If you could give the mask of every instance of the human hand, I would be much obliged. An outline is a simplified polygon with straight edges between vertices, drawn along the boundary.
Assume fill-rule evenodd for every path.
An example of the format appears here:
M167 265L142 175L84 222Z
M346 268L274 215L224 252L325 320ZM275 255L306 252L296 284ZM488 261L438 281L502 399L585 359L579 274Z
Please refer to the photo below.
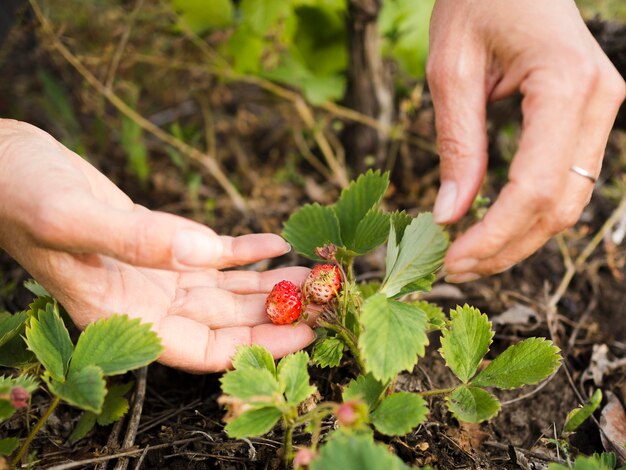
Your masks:
M135 204L108 179L80 157L63 146L46 133L30 125L10 120L0 120L0 245L63 304L76 324L81 328L98 319L116 313L124 313L151 323L162 340L165 350L159 361L165 364L195 372L219 371L229 366L230 358L239 344L259 343L269 349L276 358L305 347L314 339L314 332L305 324L280 326L269 324L264 309L264 299L275 283L287 279L301 284L308 273L307 268L293 267L259 273L248 271L218 271L222 268L248 264L262 259L281 255L289 250L289 245L276 235L258 234L235 237L219 236L203 225L169 214L151 211Z
M509 181L485 217L454 242L447 253L445 264L450 282L462 282L505 270L534 252L555 234L575 224L594 191L592 181L569 170L574 166L583 168L595 176L599 174L605 146L617 112L626 92L624 82L587 29L572 0L504 2L500 0L437 0L431 19L430 36L430 54L427 66L427 75L434 105L441 163L441 185L434 209L435 220L439 223L454 223L468 210L476 196L487 166L486 104L520 91L522 95L523 128L518 147L509 171Z

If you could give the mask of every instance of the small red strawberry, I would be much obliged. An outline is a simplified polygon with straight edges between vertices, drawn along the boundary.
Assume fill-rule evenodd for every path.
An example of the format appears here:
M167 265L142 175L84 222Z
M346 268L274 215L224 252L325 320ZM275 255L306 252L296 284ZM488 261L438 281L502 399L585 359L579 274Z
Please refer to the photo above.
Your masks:
M325 304L331 301L337 294L341 288L341 274L339 270L335 265L329 264L318 264L312 269L304 283L303 291L305 298L309 301L320 304Z
M299 289L294 283L284 280L276 284L268 296L265 303L266 312L272 323L282 325L292 323L299 318L302 310L302 303Z

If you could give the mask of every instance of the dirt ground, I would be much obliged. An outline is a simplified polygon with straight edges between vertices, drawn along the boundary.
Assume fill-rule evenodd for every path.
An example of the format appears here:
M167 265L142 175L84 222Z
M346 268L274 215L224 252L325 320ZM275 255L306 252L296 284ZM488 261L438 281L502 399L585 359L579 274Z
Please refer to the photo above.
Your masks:
M40 38L33 18L26 18L20 31L12 30L1 52L3 79L0 83L0 115L29 121L84 149L90 160L137 202L150 208L177 213L207 223L218 232L233 235L263 231L280 233L282 222L302 204L313 201L327 203L334 201L340 190L301 155L322 159L315 141L297 116L293 104L255 85L221 80L210 74L170 71L150 75L146 65L122 62L119 73L122 83L137 81L141 89L141 113L166 129L179 122L191 143L204 146L206 126L218 160L253 209L244 217L208 175L190 161L177 165L166 145L146 134L151 172L143 184L129 168L124 150L119 143L120 116L75 70ZM611 137L600 182L579 223L527 260L501 275L462 285L451 285L439 280L428 299L448 309L467 302L489 315L497 330L490 354L497 354L511 344L532 335L552 338L561 348L565 359L560 371L542 386L497 394L505 404L497 419L482 425L462 426L451 417L441 400L432 397L428 422L403 438L380 438L407 463L444 469L463 468L546 468L547 462L561 458L549 440L560 434L566 415L597 387L626 402L626 369L618 364L626 355L626 248L614 226L575 274L566 291L559 297L555 316L548 315L550 303L567 271L568 263L582 253L615 210L624 193L626 169L626 133L617 129ZM73 446L66 443L80 413L69 406L60 406L32 445L40 468L107 468L96 459L118 456L107 461L109 468L121 468L124 456L130 457L126 464L135 468L205 469L279 469L282 431L279 427L265 437L246 440L229 440L223 430L223 411L217 404L219 375L192 375L156 364L148 368L146 394L133 448L121 448L128 421L98 429ZM437 155L406 142L400 143L392 170L392 187L385 201L388 209L431 210L438 185ZM493 108L490 135L490 168L481 194L494 199L504 183L520 122L515 99ZM428 353L412 373L401 376L397 386L408 391L452 384L452 378L436 351L439 339L433 334ZM19 311L32 299L21 283L30 276L5 254L0 252L0 310ZM99 77L112 51L94 52L105 33L95 29L88 34L94 49L80 44L81 30L67 26L67 43ZM433 143L433 115L427 91L413 93L413 110L404 129L427 142ZM311 373L323 397L332 399L351 377L350 363L334 371L312 369ZM50 99L41 78L43 70L62 87L77 119L77 128L44 103ZM573 450L589 454L603 450L598 424L589 421L572 439ZM342 119L319 109L316 114L334 148L340 149ZM375 278L384 266L381 252L361 260L356 266L359 276ZM0 433L25 437L24 414L0 427ZM51 401L45 393L35 394L30 412L31 426ZM291 254L254 267L261 269L307 263ZM454 237L474 220L475 213L449 230ZM140 50L143 43L130 43L128 56ZM306 433L296 433L296 443L306 444ZM176 44L171 46L188 54L187 45ZM116 39L123 31L114 28L109 33ZM608 346L603 357L598 351L602 345Z

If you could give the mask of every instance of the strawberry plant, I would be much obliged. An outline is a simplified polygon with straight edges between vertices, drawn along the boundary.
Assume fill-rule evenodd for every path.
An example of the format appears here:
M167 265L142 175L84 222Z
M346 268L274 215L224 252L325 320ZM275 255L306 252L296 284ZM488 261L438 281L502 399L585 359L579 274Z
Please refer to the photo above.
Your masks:
M369 171L351 184L332 206L306 205L292 215L285 224L283 235L301 255L319 262L302 286L300 300L306 310L315 304L318 338L310 353L300 352L286 356L276 364L268 351L259 346L241 347L233 359L233 369L222 377L222 402L228 410L226 430L231 437L241 438L265 434L280 422L284 430L284 452L285 462L314 469L340 468L345 469L407 468L403 462L374 441L374 431L381 435L400 436L408 433L427 419L429 397L440 396L453 416L461 421L478 423L494 417L502 407L492 389L511 389L537 383L556 372L561 360L558 348L544 338L530 338L509 347L480 371L480 366L491 345L494 333L486 315L467 305L456 307L447 318L438 306L415 298L431 289L448 245L448 237L427 212L413 217L402 211L386 212L380 205L389 183L388 174ZM399 390L396 385L398 374L412 371L429 343L428 332L440 330L441 346L439 352L459 382L453 387L416 391ZM310 383L309 366L324 368L338 367L342 363L354 365L354 377L342 386L341 402L316 400L316 386ZM353 261L386 243L385 273L378 282L358 283ZM293 432L302 426L311 434L310 445L296 454L293 449ZM322 422L330 418L335 420L338 429L322 437Z
M63 318L68 316L53 298L38 284L32 282L27 286L39 295L27 310L16 314L0 313L0 366L15 368L21 372L17 377L0 376L0 422L8 420L20 409L28 407L30 396L42 382L53 399L51 404L32 429L13 459L11 464L16 465L28 449L31 441L62 401L85 411L69 440L75 442L85 435L95 424L106 425L120 419L128 409L128 402L125 396L130 390L132 383L115 383L108 381L108 377L120 375L156 360L162 351L160 340L148 325L124 315L114 315L89 325L73 344ZM15 437L4 437L0 442L0 467L2 456L11 456L18 448L21 442Z

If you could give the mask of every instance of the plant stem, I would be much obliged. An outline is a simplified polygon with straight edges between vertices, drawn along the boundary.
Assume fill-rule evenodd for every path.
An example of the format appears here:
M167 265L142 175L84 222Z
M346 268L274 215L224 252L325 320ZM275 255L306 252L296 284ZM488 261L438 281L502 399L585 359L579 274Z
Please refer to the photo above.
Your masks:
M344 342L357 362L361 373L365 373L365 365L363 361L359 351L356 343L356 339L352 333L346 328L342 325L337 325L326 322L324 322L319 325L330 330L334 332L341 337Z
M40 430L45 423L52 414L58 405L60 401L60 397L55 397L47 411L44 414L37 423L28 436L26 440L15 457L11 462L10 466L15 467L19 462L23 456L27 451L31 443L35 436Z
M289 469L291 462L293 458L293 430L295 426L292 420L284 419L285 430L283 447L284 451L284 461L285 469Z
M422 392L418 392L419 395L423 397L434 396L438 395L447 394L452 392L458 387L448 387L450 388L435 389Z

